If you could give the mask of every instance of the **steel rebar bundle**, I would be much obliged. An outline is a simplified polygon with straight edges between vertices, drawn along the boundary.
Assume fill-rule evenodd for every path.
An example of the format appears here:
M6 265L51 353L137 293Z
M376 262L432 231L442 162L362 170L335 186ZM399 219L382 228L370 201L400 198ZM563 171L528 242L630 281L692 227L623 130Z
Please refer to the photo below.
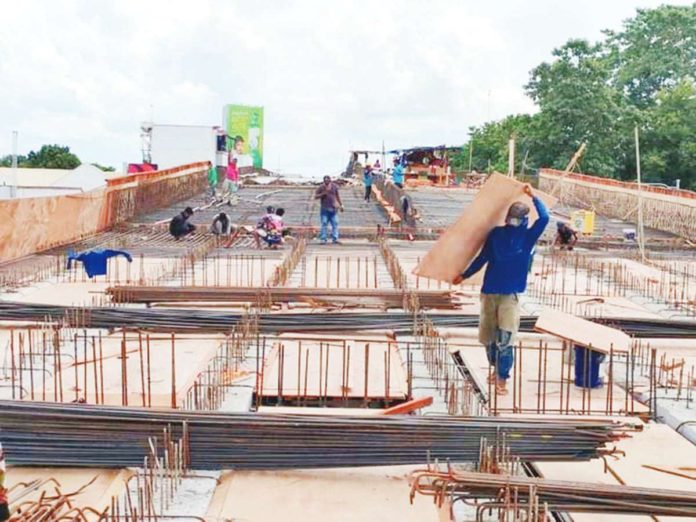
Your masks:
M143 286L129 285L109 287L106 291L112 298L113 302L123 303L200 302L235 303L242 302L254 302L260 297L265 297L274 302L310 302L343 303L349 306L363 303L384 308L402 308L404 304L404 290L384 289L307 288L275 287L264 288L242 287L187 286L183 287L159 286ZM428 308L451 309L456 307L451 291L422 290L416 292L421 306Z
M629 514L641 514L659 516L696 517L696 492L679 491L609 484L563 481L532 477L470 472L428 470L414 472L411 477L412 488L411 499L417 493L432 496L440 502L447 497L491 500L489 504L480 506L497 509L516 510L537 502L543 504L551 511Z
M0 302L0 318L7 320L41 322L62 322L73 326L99 328L130 328L173 331L229 331L245 314L191 308L161 309L96 307L71 307L52 305L6 302ZM390 330L400 333L413 331L414 314L405 313L270 313L259 315L259 328L262 333L327 331ZM636 338L652 337L669 338L696 338L696 321L679 321L652 319L595 317L587 319L621 329ZM439 314L427 313L428 317L436 327L478 327L479 315L459 314ZM537 318L533 316L521 317L520 331L532 332Z
M459 462L474 461L478 458L483 437L490 442L503 437L511 454L523 460L587 460L609 452L606 445L625 435L630 428L620 423L601 420L530 420L483 417L378 417L283 415L246 413L230 414L199 412L162 411L132 408L5 401L0 401L0 437L9 463L17 465L93 467L124 467L141 465L147 450L148 437L161 437L164 427L176 438L185 431L187 459L192 469L273 469L370 466L426 463L430 458Z

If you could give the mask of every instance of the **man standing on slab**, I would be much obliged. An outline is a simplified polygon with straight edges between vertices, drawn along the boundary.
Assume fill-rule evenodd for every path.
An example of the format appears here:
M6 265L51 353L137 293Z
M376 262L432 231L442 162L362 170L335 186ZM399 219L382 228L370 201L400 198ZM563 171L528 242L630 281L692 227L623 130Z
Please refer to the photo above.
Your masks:
M321 221L320 239L323 245L327 243L327 230L330 222L332 231L332 244L339 244L338 217L338 210L343 211L343 207L339 192L338 187L329 176L324 176L322 185L320 185L315 193L315 199L321 199L320 215Z
M487 264L481 291L481 307L479 327L479 340L486 348L488 361L495 369L494 378L498 394L507 394L506 384L513 364L513 347L516 341L520 320L519 295L526 290L528 270L535 243L541 235L549 221L549 213L543 202L533 195L530 185L525 185L524 192L531 197L539 218L528 228L528 218L529 208L525 203L515 202L509 207L505 221L505 225L494 228L489 234L479 254L463 274L453 282L458 285L463 280L472 276Z

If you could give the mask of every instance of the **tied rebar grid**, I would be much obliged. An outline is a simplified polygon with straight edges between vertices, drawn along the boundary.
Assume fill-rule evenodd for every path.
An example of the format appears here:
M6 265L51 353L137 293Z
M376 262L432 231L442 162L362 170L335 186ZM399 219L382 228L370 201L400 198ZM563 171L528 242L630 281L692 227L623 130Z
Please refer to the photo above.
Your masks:
M664 304L689 316L696 316L696 264L688 260L649 262L646 269L658 271L657 277L647 273L637 273L624 260L600 258L576 252L552 251L542 256L540 273L533 278L529 290L530 295L544 303L576 315L588 315L596 304L598 296L607 297L628 297L637 294L658 303ZM571 297L585 296L589 298L579 302Z
M219 346L215 355L208 363L205 369L197 375L193 383L186 393L185 398L181 407L185 410L211 411L218 410L226 398L234 380L239 377L244 375L242 365L249 359L249 352L254 345L257 349L257 354L260 341L258 327L258 315L251 309L236 326L235 325L231 333Z
M481 438L492 442L504 435L511 455L526 461L588 460L611 452L609 445L635 429L621 423L604 420L503 419L488 417L394 417L271 415L249 413L229 414L167 410L155 411L139 408L49 404L0 400L3 415L0 435L10 465L20 465L117 468L139 466L147 452L142 442L168 428L173 437L182 437L185 425L187 432L186 460L191 469L279 469L421 464L429 457L457 462L474 462L480 454Z

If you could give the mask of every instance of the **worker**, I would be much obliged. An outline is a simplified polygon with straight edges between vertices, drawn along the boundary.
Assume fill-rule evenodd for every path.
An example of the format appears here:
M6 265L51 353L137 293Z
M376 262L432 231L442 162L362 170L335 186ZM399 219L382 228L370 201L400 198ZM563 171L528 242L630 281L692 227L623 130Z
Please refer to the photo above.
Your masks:
M236 194L238 190L239 173L237 162L239 160L231 152L228 157L228 162L225 179L223 183L223 195L227 200L228 205L232 205L232 200L236 198Z
M227 235L230 233L231 227L231 223L229 217L224 211L216 215L211 225L210 230L212 234L220 236Z
M565 223L558 220L557 225L557 232L554 241L554 246L559 246L561 250L567 250L572 251L578 240L578 236L577 232Z
M365 188L365 192L364 199L368 203L371 199L373 176L372 167L369 165L367 165L364 170L363 176L363 180Z
M338 211L343 211L343 207L339 192L338 186L331 180L330 176L324 176L323 182L318 188L315 193L315 199L320 199L320 217L321 221L320 240L322 244L327 244L327 237L328 225L331 224L332 232L332 244L339 244Z
M524 187L524 193L531 197L538 215L537 219L531 227L527 228L529 208L525 203L515 202L509 207L505 220L505 225L493 229L489 234L479 254L465 271L453 283L458 284L477 273L487 263L481 294L481 308L479 326L479 342L485 346L489 364L495 368L495 374L491 376L491 381L495 383L497 393L507 394L506 384L513 364L513 348L519 328L520 315L519 306L519 295L525 291L531 254L537 240L541 235L549 221L549 214L543 202L534 195L529 184Z
M283 208L277 208L274 213L267 213L262 219L253 234L257 248L261 248L261 239L271 248L276 249L283 243L284 231L283 217L285 212Z
M208 176L209 192L210 197L213 201L216 200L217 192L218 179L218 175L216 167L211 164L208 172Z
M0 442L0 521L3 522L9 520L10 516L9 505L8 490L5 486L6 472L6 464L1 442Z
M404 185L404 169L402 164L398 157L394 157L394 167L392 173L392 182L399 188L403 189Z
M186 207L182 212L178 214L170 221L169 228L170 234L177 240L185 236L194 232L197 227L188 221L195 211L190 207Z

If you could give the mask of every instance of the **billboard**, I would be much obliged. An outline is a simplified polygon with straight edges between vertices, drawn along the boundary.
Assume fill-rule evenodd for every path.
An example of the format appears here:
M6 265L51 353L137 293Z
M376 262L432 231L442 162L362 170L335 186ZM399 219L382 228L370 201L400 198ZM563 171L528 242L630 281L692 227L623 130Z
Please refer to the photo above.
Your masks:
M238 105L226 105L224 109L224 123L228 138L228 149L237 161L237 167L254 167L261 168L263 164L263 107Z

